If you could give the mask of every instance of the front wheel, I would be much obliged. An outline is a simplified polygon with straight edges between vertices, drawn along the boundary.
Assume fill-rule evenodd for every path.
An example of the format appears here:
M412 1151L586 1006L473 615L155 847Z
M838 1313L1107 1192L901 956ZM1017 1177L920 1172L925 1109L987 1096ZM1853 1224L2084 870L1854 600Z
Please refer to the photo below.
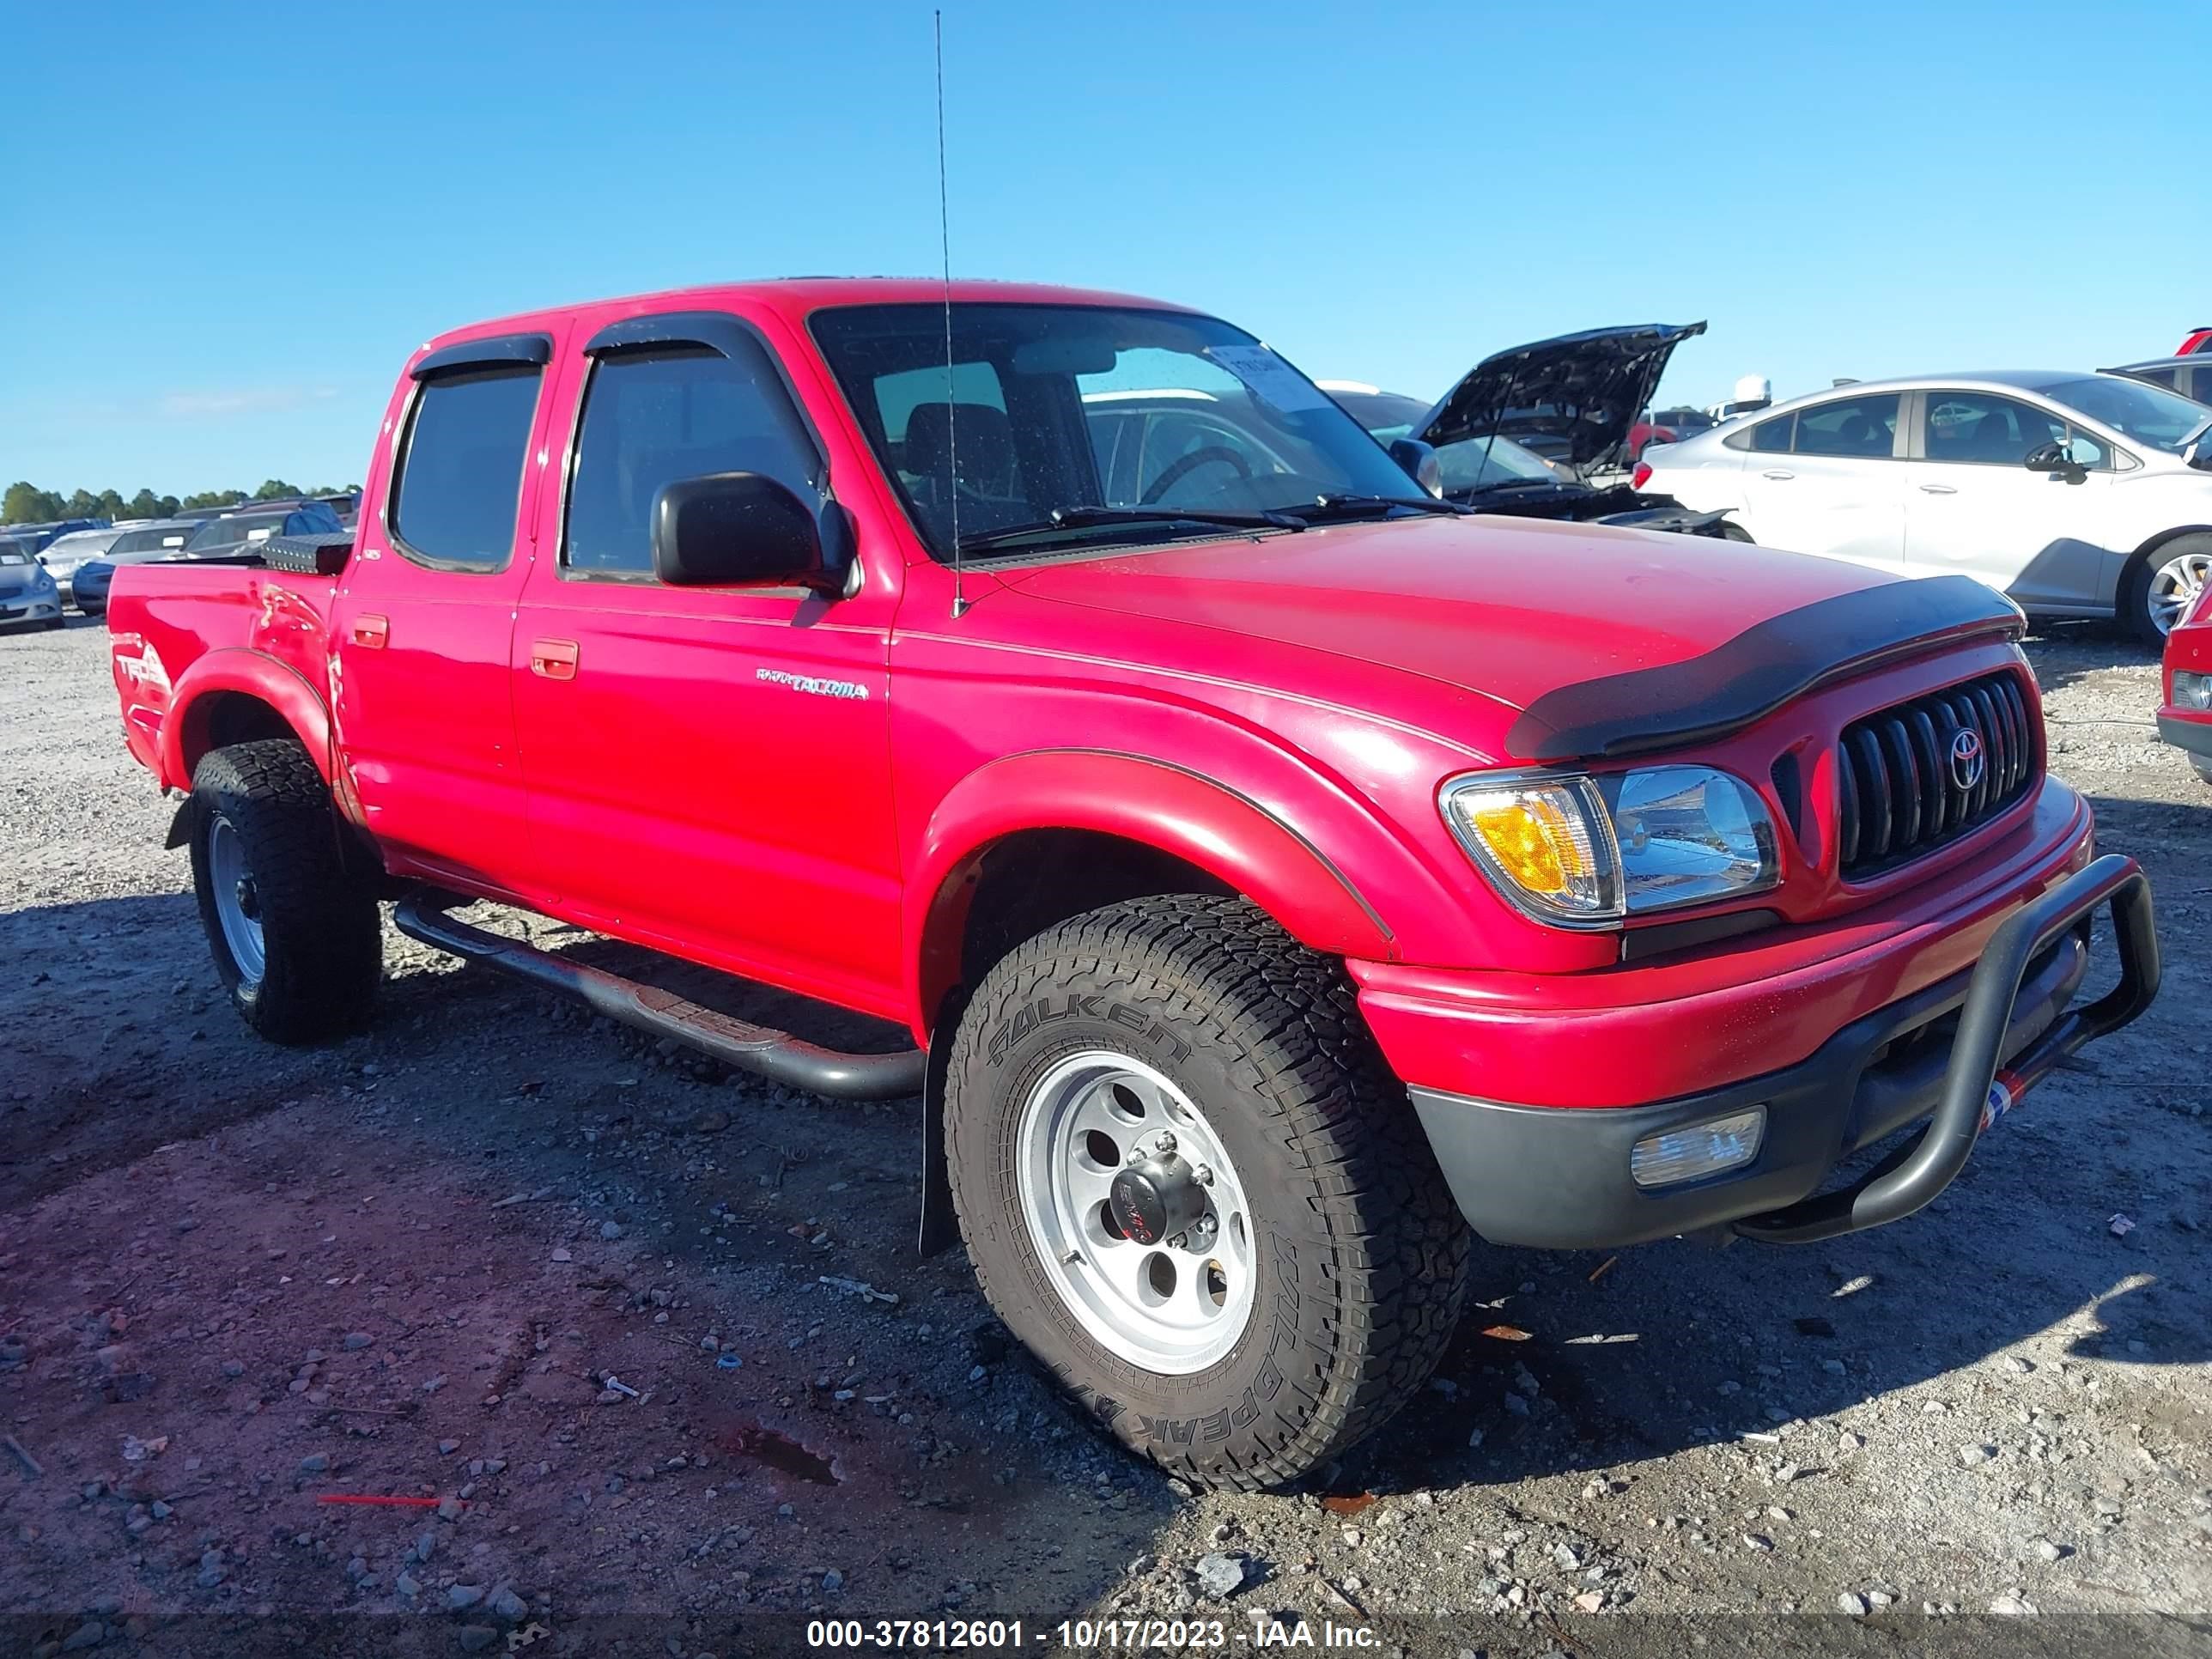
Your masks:
M206 755L194 769L191 848L195 890L218 974L241 1017L258 1035L285 1044L310 1042L356 1029L367 1020L381 975L381 922L374 888L347 867L328 791L307 752L294 741L264 740L226 746Z
M2120 595L2121 622L2137 637L2149 643L2160 643L2170 631L2191 613L2212 578L2212 533L2193 533L2175 538L2140 559L2130 570Z
M944 1109L952 1194L984 1292L1006 1323L1121 1443L1188 1480L1250 1489L1295 1480L1372 1432L1424 1384L1449 1337L1462 1296L1470 1238L1405 1097L1365 1029L1341 969L1297 945L1247 902L1181 895L1128 902L1076 918L1026 942L987 975L951 1042Z

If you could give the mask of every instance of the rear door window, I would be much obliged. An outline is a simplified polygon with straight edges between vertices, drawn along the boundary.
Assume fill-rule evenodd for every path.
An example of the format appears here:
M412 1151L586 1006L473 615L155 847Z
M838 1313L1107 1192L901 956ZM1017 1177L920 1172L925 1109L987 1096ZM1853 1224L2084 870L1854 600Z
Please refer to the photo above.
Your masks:
M1788 453L1790 449L1796 417L1792 415L1786 415L1760 422L1730 441L1735 446L1765 453Z
M1893 393L1843 398L1799 410L1793 453L1803 455L1862 459L1888 459L1893 453L1899 410L1899 397Z
M397 550L415 562L444 569L488 573L505 568L512 557L524 468L542 377L540 368L502 366L429 378L418 392L402 443L392 495L391 531Z

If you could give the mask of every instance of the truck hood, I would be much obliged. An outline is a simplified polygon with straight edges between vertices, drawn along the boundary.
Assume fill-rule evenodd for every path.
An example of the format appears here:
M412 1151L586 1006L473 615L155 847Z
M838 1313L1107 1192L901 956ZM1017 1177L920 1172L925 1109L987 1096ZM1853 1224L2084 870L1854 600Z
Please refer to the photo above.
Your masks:
M1649 325L1602 328L1524 344L1494 354L1480 362L1431 410L1417 436L1436 447L1497 434L1584 471L1624 455L1632 428L1653 396L1674 351L1681 342L1705 332L1705 322L1676 325Z
M1549 694L1574 690L1587 702L1592 684L1680 664L1708 679L1724 647L1779 618L1855 594L1894 590L1858 608L1896 617L1890 633L1941 635L1958 629L1903 597L1944 581L1906 581L1867 567L1728 541L1503 518L1384 521L1056 562L997 573L1022 595L1158 623L1140 638L1100 629L1093 649L1217 677L1240 655L1224 649L1223 634L1322 653L1450 689L1424 722L1441 734L1466 738L1467 692L1523 712ZM1838 636L1812 647L1802 629L1787 649L1806 684L1866 650ZM2017 630L2018 613L2001 596L1960 578L1972 594L1952 606L1985 612L1981 627ZM1329 687L1310 683L1285 664L1285 681L1267 688L1356 705L1364 693L1356 678ZM1268 671L1245 652L1237 674ZM1516 739L1515 752L1536 758L1542 744Z

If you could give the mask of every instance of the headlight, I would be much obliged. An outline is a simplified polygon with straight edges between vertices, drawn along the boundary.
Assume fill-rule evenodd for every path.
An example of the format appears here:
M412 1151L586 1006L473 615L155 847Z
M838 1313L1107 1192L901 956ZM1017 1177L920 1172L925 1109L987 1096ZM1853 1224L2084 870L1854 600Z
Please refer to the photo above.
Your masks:
M1751 787L1727 773L1700 766L1668 765L1596 777L1577 775L1470 775L1449 781L1440 796L1444 819L1480 869L1505 897L1540 921L1571 928L1616 927L1624 917L1759 890L1779 881L1779 865L1773 821Z
M42 566L35 570L30 584L34 590L49 590L56 587L55 580L51 571Z
M2173 702L2175 706L2200 710L2212 709L2212 675L2176 670L2172 676Z

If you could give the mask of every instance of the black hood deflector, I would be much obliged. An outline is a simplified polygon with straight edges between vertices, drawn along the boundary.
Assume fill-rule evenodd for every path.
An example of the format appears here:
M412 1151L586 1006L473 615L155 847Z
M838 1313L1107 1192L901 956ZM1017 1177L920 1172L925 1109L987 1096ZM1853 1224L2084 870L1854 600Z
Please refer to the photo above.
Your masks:
M1513 758L1543 763L1621 757L1717 738L1746 727L1823 684L1897 659L1977 638L2018 639L2026 629L2021 613L2008 599L1969 576L1947 575L1901 580L1841 594L1771 617L1698 657L1565 685L1536 698L1507 732L1506 750Z
M1596 329L1510 348L1483 360L1431 410L1419 436L1435 447L1494 434L1530 445L1537 452L1585 469L1624 452L1631 430L1653 395L1676 346L1705 331L1705 322L1687 325L1641 325Z

